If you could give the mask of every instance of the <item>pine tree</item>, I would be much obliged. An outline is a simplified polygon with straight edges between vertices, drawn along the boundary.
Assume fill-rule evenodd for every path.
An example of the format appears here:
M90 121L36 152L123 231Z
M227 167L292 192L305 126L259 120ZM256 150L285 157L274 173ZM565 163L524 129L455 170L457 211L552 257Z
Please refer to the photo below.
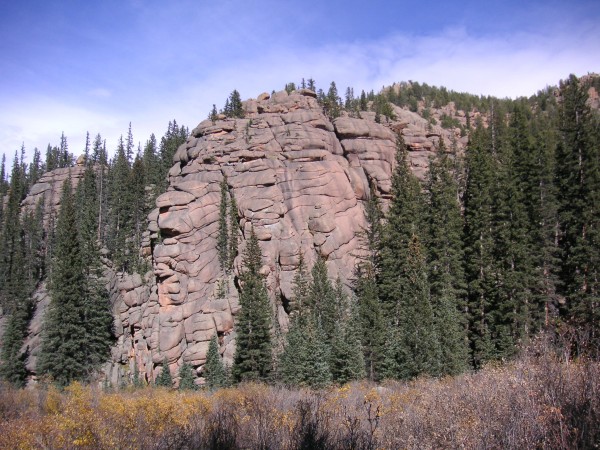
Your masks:
M478 123L469 143L466 154L466 162L467 178L464 199L465 232L464 236L465 254L465 273L468 285L468 302L470 325L470 339L473 361L475 367L480 367L488 360L494 358L494 352L489 320L488 316L492 307L492 300L494 292L493 272L492 268L494 243L492 233L492 207L493 173L494 167L489 148L489 136L482 124Z
M210 389L216 389L225 387L229 384L226 370L219 352L217 336L215 333L211 339L209 345L206 362L203 369L203 375L205 379L207 387Z
M299 258L298 266L292 283L293 287L293 298L289 305L290 315L306 315L310 313L309 293L310 285L310 278L308 274L304 258L304 255L301 251Z
M339 97L337 89L335 82L332 81L329 88L327 95L324 101L324 108L326 113L329 117L333 119L339 117L341 108L340 106L341 100Z
M160 159L158 152L157 141L155 135L151 134L145 145L143 150L142 159L148 185L153 187L151 203L149 200L150 207L147 208L148 213L154 206L154 201L158 194L158 187L163 184L163 176Z
M466 285L464 277L462 236L463 224L459 200L459 187L452 170L452 162L446 151L442 140L440 140L436 159L430 162L428 185L428 230L427 237L428 259L428 270L431 298L435 321L435 328L440 340L441 360L441 373L455 375L467 369L469 364L468 342L466 333L467 325L464 314L466 306Z
M332 376L330 366L331 355L329 342L323 329L320 322L313 316L309 319L309 323L306 329L307 337L307 353L308 357L306 361L306 373L305 384L315 389L319 389L328 386L332 380Z
M213 123L213 124L216 122L218 113L217 110L216 106L214 103L208 117Z
M43 221L44 204L44 200L40 198L34 210L23 213L22 226L24 245L24 262L26 273L27 284L33 289L45 274L45 259L44 255L45 245L45 233Z
M539 308L540 317L536 321L539 326L548 327L552 318L557 315L560 301L559 288L560 283L559 276L560 262L558 244L558 216L557 187L555 182L556 160L557 127L551 115L538 115L534 117L532 128L533 140L531 162L529 169L521 178L527 182L525 186L525 204L528 210L535 264L537 275L536 304Z
M326 264L324 258L318 258L311 271L312 279L309 288L309 292L307 305L315 316L315 320L319 323L322 328L326 342L331 342L335 332L335 327L339 312L338 304L335 291L328 277L328 273Z
M408 164L406 147L401 136L397 136L396 167L392 176L392 200L387 218L380 245L381 270L379 274L379 282L381 297L387 316L391 319L393 324L398 325L400 316L402 312L403 293L410 288L411 281L408 276L407 266L409 247L411 240L423 227L423 207L424 203L419 182L410 171Z
M240 94L237 90L233 90L227 100L223 112L227 117L234 118L243 118L245 114L242 103Z
M361 346L363 350L363 359L365 363L366 376L370 381L379 380L379 372L380 366L383 360L383 349L387 322L384 317L380 301L378 295L378 288L374 269L372 265L365 263L357 267L357 280L355 286L358 306L359 321L357 327L361 334Z
M178 387L180 391L187 390L194 390L192 391L198 390L198 386L194 383L195 375L193 367L188 363L184 363L179 369L179 373L178 373L180 381L179 382L179 387Z
M308 382L308 370L307 368L308 362L311 357L308 353L307 324L309 317L294 315L291 319L289 330L285 337L285 344L283 352L280 356L278 365L281 378L284 383L289 386L299 386Z
M331 344L331 360L330 365L333 381L342 384L355 380L359 380L365 376L365 362L359 332L360 328L358 310L356 305L352 305L346 316L337 322L333 340Z
M147 176L141 155L138 153L135 158L129 176L128 184L130 199L131 232L127 240L129 259L132 270L144 273L146 268L140 257L139 251L142 239L142 235L146 228L147 215L149 211L146 204L146 196Z
M587 93L575 76L571 75L569 79L560 85L563 99L560 111L560 138L557 150L557 175L559 199L558 215L560 224L561 274L564 295L567 299L567 317L579 325L590 324L595 339L599 336L600 311L600 213L598 209L600 202L600 139L598 116L593 116L587 103Z
M232 373L234 380L239 382L244 381L258 380L265 381L269 378L272 368L271 321L271 308L265 284L260 271L262 260L261 252L255 232L252 227L243 259L244 271L241 275L242 287L240 298L241 309L237 326L236 348Z
M430 300L429 286L423 246L417 234L413 234L409 247L407 265L407 274L411 283L404 292L403 310L400 318L399 329L399 340L401 345L400 362L400 378L409 378L424 373L434 376L439 375L441 354L439 338L435 324L433 310Z
M19 161L17 153L15 151L7 199L3 211L2 235L0 237L0 306L9 314L15 309L17 300L17 290L24 288L23 280L18 280L13 278L16 273L21 273L19 265L23 265L23 232L20 217L20 204L26 194L26 173L23 166ZM17 258L21 259L18 263Z
M162 183L156 194L157 196L163 193L168 186L168 173L173 165L173 158L179 146L185 142L189 134L188 129L184 126L179 126L175 119L171 122L169 122L167 130L161 139L159 149L160 158L162 167L160 179Z
M170 371L167 359L164 358L161 371L158 377L156 378L155 383L156 386L160 387L173 388L173 380Z
M133 156L134 144L133 139L131 122L130 121L127 136L125 154L128 161L130 165L133 161Z
M228 203L228 188L226 176L225 176L220 184L220 191L221 197L219 207L219 229L217 241L217 246L220 268L225 273L229 271L229 235L228 210L229 212Z
M236 200L233 191L230 194L229 214L228 221L229 230L228 245L228 259L227 264L229 270L232 270L234 266L234 261L238 254L239 238L238 236L239 228L238 209Z
M15 386L20 387L24 386L27 374L25 364L28 351L22 352L22 346L28 332L28 326L32 311L32 306L27 287L23 240L19 240L13 249L13 264L6 285L2 286L3 294L10 298L10 307L7 311L9 314L2 337L2 342L0 372L0 377Z
M50 290L51 301L46 315L42 333L42 342L37 369L37 373L50 375L55 382L64 386L75 380L85 380L97 370L107 359L112 341L112 316L107 292L101 274L97 256L86 256L90 261L85 260L82 248L70 178L64 182L60 211L56 229L56 237L51 269Z
M423 215L423 199L419 182L410 171L407 160L407 150L402 138L397 136L397 163L392 178L392 200L384 232L382 238L380 283L382 297L393 327L398 329L392 334L398 341L392 345L398 363L398 376L404 378L414 377L422 373L437 375L439 371L440 347L434 324L423 244L421 236L424 222ZM390 376L388 360L388 368L384 376Z
M531 318L531 310L536 308L533 304L533 266L531 242L528 226L527 212L525 208L523 187L521 181L522 172L530 172L518 166L526 161L516 159L515 150L520 157L525 152L529 153L524 121L518 108L513 114L510 128L506 129L503 122L505 114L495 113L503 117L494 130L498 144L495 149L495 188L492 192L493 209L492 213L494 248L493 260L495 284L493 306L489 315L496 358L507 358L514 354L517 344L524 342L532 327Z
M75 380L84 379L88 371L84 353L87 335L82 313L85 294L85 280L80 242L77 229L75 208L70 178L64 182L61 200L61 207L57 224L55 248L52 266L50 287L51 301L46 314L43 330L41 348L37 363L37 371L40 375L47 374L58 384L64 386Z
M379 287L377 283L377 273L380 266L381 220L383 215L374 189L372 186L370 196L365 206L365 213L368 225L361 235L367 256L366 260L359 263L355 269L356 280L355 287L359 320L357 326L360 333L367 379L378 380L380 367L383 360L383 348L387 323L384 317L381 302L379 298Z

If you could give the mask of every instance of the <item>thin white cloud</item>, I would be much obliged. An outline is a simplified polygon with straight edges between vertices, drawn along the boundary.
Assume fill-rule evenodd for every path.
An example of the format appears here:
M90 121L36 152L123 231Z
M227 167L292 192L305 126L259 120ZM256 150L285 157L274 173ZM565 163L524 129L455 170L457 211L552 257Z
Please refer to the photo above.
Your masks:
M106 138L109 151L114 150L119 135L127 132L128 122L132 122L135 141L145 142L152 131L160 138L170 120L174 119L192 128L206 117L213 103L221 108L228 94L237 88L244 98L255 97L263 91L281 90L288 81L299 82L302 77L316 79L318 87L326 90L333 79L342 95L346 86L352 86L358 94L360 89L375 90L398 81L412 80L477 94L513 97L532 94L548 85L552 85L572 73L579 75L600 70L600 29L594 24L581 22L576 30L566 27L535 33L516 33L509 36L476 36L461 28L448 29L426 36L415 36L398 33L381 39L323 46L316 48L283 46L251 52L244 58L231 59L216 65L207 63L200 51L193 62L163 70L177 74L174 82L163 79L156 81L123 77L119 84L132 86L126 97L120 93L104 97L110 91L97 88L93 92L102 99L102 109L97 109L92 102L78 103L73 98L67 105L59 99L42 99L30 98L0 112L0 144L3 151L12 152L24 142L29 151L35 146L43 149L48 142L57 142L62 130L68 136L71 150L76 153L82 149L86 131L99 132Z
M106 88L96 88L89 91L89 95L99 98L108 98L112 96L112 91Z

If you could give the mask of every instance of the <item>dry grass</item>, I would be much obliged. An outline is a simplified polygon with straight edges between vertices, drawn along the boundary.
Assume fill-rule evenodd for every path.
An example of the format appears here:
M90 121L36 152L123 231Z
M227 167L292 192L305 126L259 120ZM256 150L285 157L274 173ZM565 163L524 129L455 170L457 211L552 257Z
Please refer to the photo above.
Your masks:
M392 382L380 386L359 383L317 392L251 384L215 392L183 393L151 388L132 391L108 392L75 384L61 392L53 388L19 391L4 387L0 388L0 448L95 449L117 448L122 449L340 449L535 448L569 449L598 447L600 443L600 365L595 360L563 361L552 352L530 351L515 362L500 366L488 367L479 372L446 379L419 379L408 383Z

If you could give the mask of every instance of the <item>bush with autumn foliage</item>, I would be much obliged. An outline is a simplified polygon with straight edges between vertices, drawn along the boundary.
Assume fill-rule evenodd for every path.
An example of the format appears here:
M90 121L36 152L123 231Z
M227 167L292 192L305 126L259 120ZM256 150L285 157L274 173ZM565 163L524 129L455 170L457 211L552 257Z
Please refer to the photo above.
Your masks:
M337 449L414 448L589 448L600 443L600 363L588 358L571 359L563 352L550 351L544 343L533 346L516 361L503 365L488 366L478 372L440 379L421 378L408 382L391 382L380 385L355 383L319 391L293 390L260 384L244 384L237 387L210 391L175 391L164 388L127 389L108 391L75 383L61 391L53 387L19 390L3 386L0 391L0 448L97 449L113 448L176 449L287 449L310 448Z

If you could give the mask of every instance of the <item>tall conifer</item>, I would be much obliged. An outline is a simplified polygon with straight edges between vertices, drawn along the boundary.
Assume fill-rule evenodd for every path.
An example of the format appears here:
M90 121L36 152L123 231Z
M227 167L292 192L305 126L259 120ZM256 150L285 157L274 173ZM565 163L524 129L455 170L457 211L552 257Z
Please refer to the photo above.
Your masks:
M265 381L269 378L272 368L271 319L271 308L264 280L260 272L262 264L262 254L253 227L244 253L243 262L244 270L241 275L242 287L240 297L241 308L237 325L236 348L232 370L232 375L236 381Z

